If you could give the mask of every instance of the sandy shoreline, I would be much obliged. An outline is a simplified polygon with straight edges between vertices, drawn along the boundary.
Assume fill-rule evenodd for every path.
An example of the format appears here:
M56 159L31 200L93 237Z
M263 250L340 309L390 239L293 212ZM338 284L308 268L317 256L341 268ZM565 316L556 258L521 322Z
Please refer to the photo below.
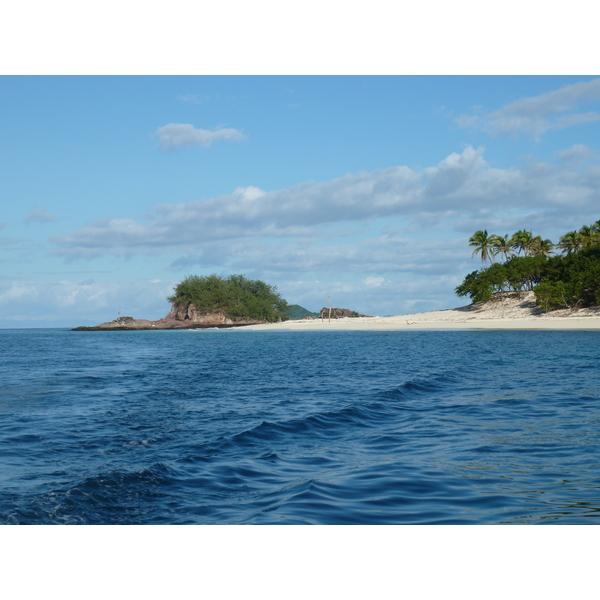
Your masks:
M290 321L279 323L244 326L233 330L237 331L263 331L270 330L293 331L322 330L416 330L461 329L473 330L482 329L533 330L600 330L600 309L561 310L544 313L536 307L532 292L527 292L516 298L508 297L494 300L484 304L479 304L453 309L385 317L367 317L334 319L321 321L321 319Z

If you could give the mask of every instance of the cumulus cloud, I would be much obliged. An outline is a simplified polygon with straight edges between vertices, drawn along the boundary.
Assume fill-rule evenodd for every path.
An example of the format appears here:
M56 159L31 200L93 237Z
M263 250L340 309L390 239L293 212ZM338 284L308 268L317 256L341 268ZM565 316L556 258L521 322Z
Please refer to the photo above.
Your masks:
M439 165L420 173L403 166L367 173L348 175L326 182L318 183L310 182L271 192L267 192L253 186L239 187L230 194L186 203L157 205L145 223L128 219L113 219L61 236L55 236L53 240L64 248L76 248L84 257L105 252L121 255L137 249L195 245L200 241L253 237L301 235L308 234L314 226L398 215L412 215L429 210L441 215L445 208L453 208L460 193L460 203L470 202L469 197L483 193L466 180L483 169L482 180L476 186L487 186L485 179L494 176L481 157L482 151L467 147L461 155L451 155Z
M541 210L546 214L553 214L557 223L565 217L574 218L593 212L600 201L600 170L597 165L590 165L584 170L572 168L568 163L553 164L529 160L519 167L504 169L492 168L483 157L483 150L468 146L460 154L452 153L436 166L418 171L402 166L364 173L350 174L325 182L309 182L283 189L268 192L252 186L237 188L230 194L185 203L157 205L145 220L115 218L51 238L58 247L54 253L67 259L86 258L109 254L118 256L174 250L192 254L212 242L227 241L234 248L233 241L256 239L301 239L316 235L317 231L345 224L349 226L393 219L400 225L422 231L438 227L459 229L462 222L487 222L499 216Z
M241 131L231 128L219 128L211 130L197 129L192 124L186 124L172 123L157 129L154 135L157 136L162 147L167 148L172 148L187 147L196 144L200 144L208 148L214 140L223 140L240 141L247 138Z
M38 208L36 205L27 215L25 218L25 223L28 224L35 222L43 223L48 222L52 222L56 220L55 216L47 212L45 207Z
M515 134L523 133L531 136L538 141L546 131L562 129L576 125L600 120L600 114L594 111L582 112L576 112L584 102L600 101L600 78L585 82L580 82L557 89L537 96L520 99L488 114L482 114L478 106L473 115L461 115L455 121L460 128L477 128L493 135L510 133Z

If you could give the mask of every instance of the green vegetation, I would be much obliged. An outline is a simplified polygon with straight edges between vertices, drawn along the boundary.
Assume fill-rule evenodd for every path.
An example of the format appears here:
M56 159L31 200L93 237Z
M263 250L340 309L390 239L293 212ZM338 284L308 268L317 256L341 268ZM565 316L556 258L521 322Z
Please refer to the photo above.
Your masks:
M168 297L167 301L186 307L192 302L200 313L220 313L234 321L254 319L276 322L287 320L288 303L277 293L277 288L258 280L251 280L242 275L231 275L226 278L216 275L202 276L190 275L177 285L172 296Z
M556 245L550 240L533 235L531 231L521 230L510 236L488 235L487 231L476 231L469 241L469 245L474 247L473 255L480 254L483 262L490 261L490 266L469 274L455 290L458 296L469 296L473 302L488 301L495 293L534 290L537 304L546 311L558 308L593 306L600 305L600 220L589 226L583 226L577 231L572 231L562 236ZM503 255L505 263L494 262L494 257ZM551 256L557 250L563 254Z
M290 305L286 313L287 317L292 320L298 320L303 319L308 316L315 318L319 317L321 313L315 312L311 312L299 305Z

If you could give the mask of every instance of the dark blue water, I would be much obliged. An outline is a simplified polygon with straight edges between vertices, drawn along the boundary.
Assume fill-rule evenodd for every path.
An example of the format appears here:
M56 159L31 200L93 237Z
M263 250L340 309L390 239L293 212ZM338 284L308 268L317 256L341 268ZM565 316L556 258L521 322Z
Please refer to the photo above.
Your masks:
M600 333L539 331L269 332L218 330L83 333L58 330L0 330L0 524L292 524L600 523Z

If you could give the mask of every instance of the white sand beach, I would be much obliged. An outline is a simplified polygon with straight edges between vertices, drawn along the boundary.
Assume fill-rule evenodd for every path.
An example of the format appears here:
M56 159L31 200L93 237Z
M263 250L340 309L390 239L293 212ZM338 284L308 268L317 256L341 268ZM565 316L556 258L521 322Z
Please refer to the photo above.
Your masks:
M298 320L271 324L252 325L233 329L238 331L279 330L294 331L317 330L383 330L469 329L560 330L600 330L600 309L558 310L546 313L536 307L533 292L526 292L517 297L506 295L493 299L488 302L452 309L385 317L378 316L354 318Z

